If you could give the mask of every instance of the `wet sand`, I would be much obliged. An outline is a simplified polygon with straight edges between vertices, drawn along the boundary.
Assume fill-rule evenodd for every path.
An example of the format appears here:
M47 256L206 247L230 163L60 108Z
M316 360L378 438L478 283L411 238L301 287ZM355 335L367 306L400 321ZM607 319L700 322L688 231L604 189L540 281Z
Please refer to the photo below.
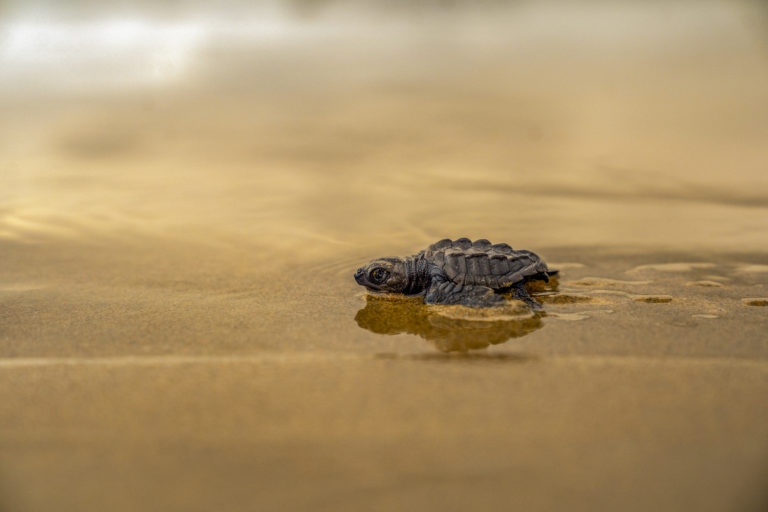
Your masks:
M425 10L326 8L229 19L155 12L145 6L127 27L102 16L32 22L17 8L0 29L0 510L511 510L763 510L768 503L768 183L768 44L764 9L755 3L617 4L610 8L587 3ZM351 278L355 268L375 256L410 254L443 237L486 238L535 251L561 273L556 285L533 290L547 314L535 317L514 303L502 311L482 312L367 295Z

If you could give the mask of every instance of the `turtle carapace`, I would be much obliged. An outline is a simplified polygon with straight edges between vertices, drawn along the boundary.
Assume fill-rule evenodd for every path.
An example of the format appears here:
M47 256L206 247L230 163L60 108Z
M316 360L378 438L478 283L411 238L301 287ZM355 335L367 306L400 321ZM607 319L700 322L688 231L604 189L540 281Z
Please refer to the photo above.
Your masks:
M488 240L482 239L473 242L466 238L461 238L454 241L445 238L414 255L402 258L392 257L380 258L357 270L354 277L357 283L374 292L397 293L408 295L423 294L425 304L452 304L473 307L489 307L505 304L503 293L511 292L513 297L523 301L537 311L542 306L530 296L524 286L526 282L533 280L549 281L549 277L558 272L548 268L538 255L526 250L513 250L508 244L491 244Z

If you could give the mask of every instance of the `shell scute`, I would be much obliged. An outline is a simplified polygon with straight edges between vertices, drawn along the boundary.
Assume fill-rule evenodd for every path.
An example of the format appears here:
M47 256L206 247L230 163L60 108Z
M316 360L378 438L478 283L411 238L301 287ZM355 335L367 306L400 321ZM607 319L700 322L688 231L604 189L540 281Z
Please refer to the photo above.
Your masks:
M490 267L490 273L495 276L505 275L509 270L509 266L505 257L498 255L494 255L489 259Z
M445 264L444 269L448 277L455 282L463 282L463 275L466 274L466 264L464 259L464 255L461 251L453 250L449 250L444 253L445 257Z
M468 255L465 259L468 274L475 276L479 276L482 275L480 268L479 262L482 256L481 254L471 254L473 255Z
M438 265L442 267L446 264L445 254L442 250L437 252L431 253L427 253L428 258L431 254L433 261Z
M453 242L449 239L447 238L439 241L431 245L427 250L428 251L437 251L442 249L446 249L452 247Z
M465 250L469 249L472 245L472 243L469 239L464 237L465 238L460 238L454 241L453 243L453 247L456 248L460 248L461 250Z
M509 254L513 252L514 251L512 247L505 243L501 243L499 244L495 244L491 246L492 249L498 252L505 254Z
M479 257L474 259L477 263L478 270L478 274L487 276L491 274L490 262L487 254L483 254Z

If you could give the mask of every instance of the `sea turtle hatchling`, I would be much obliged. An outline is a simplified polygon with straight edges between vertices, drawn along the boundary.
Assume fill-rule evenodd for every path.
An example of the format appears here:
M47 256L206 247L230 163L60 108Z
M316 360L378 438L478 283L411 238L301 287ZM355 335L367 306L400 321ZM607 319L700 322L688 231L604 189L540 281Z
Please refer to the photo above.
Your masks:
M537 311L542 306L530 296L524 286L526 282L534 280L548 281L558 271L549 269L539 256L527 250L514 250L507 244L491 244L488 240L482 239L473 242L466 238L460 238L454 241L445 238L414 255L403 258L387 257L374 260L364 267L358 269L354 276L357 283L374 292L397 293L408 295L423 294L425 303L460 305L471 307L490 307L505 304L505 298L500 294L511 292L513 297L524 302Z

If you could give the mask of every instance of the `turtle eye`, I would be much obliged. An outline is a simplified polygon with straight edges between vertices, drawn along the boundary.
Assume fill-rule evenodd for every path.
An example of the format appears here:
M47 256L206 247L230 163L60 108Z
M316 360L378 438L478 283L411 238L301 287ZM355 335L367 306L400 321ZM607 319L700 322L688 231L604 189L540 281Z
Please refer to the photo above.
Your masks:
M389 272L384 269L379 267L370 272L370 279L373 283L378 284L382 284L387 279Z

